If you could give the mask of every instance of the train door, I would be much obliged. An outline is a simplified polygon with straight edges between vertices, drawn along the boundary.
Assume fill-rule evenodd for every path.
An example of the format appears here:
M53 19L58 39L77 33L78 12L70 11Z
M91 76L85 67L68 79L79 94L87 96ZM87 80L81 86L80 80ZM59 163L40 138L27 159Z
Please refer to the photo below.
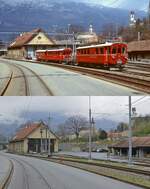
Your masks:
M33 47L28 47L27 53L27 57L33 59L35 59L35 53Z
M108 48L106 46L104 49L105 59L104 61L106 61L103 63L107 65L108 63Z

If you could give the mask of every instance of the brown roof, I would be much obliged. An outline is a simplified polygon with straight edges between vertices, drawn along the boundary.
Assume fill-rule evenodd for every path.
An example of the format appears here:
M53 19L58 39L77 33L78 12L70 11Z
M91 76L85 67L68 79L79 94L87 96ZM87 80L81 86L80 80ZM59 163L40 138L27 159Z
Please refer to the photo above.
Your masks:
M140 51L150 51L150 40L144 40L140 41L135 41L128 43L128 52L134 52L137 51L135 52Z
M19 141L24 139L39 127L40 127L41 123L31 123L33 124L28 124L24 127L19 130L13 138L12 141Z
M42 32L42 29L38 28L39 29L35 29L30 32L28 32L24 33L16 38L9 46L9 48L16 48L21 47L25 45L30 41L40 32Z
M150 137L132 137L132 144L134 148L139 147L150 147ZM128 141L126 138L126 140L119 142L116 144L111 147L118 148L128 148Z

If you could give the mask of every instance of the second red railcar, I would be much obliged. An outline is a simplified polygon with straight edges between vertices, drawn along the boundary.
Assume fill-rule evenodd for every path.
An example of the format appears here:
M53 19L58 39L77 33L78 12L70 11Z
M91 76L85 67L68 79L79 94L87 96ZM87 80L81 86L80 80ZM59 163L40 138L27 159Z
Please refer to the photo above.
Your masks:
M62 49L58 49L44 50L37 50L36 53L36 57L38 61L50 61L54 62L63 63L63 62L67 63L71 62L72 54L72 49L70 48L66 48Z

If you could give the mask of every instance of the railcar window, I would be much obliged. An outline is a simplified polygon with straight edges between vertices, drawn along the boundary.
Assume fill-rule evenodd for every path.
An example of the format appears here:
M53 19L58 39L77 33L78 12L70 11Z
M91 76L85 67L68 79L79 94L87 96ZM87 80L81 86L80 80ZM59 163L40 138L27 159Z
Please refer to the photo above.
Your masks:
M124 46L122 49L122 53L125 54L126 52L126 50Z
M107 48L107 53L110 54L110 47Z
M118 53L121 54L121 48L118 48Z
M99 54L99 48L96 48L96 54Z
M104 54L104 48L100 48L101 55L102 54Z
M112 50L112 54L116 54L117 50L118 49L114 48Z

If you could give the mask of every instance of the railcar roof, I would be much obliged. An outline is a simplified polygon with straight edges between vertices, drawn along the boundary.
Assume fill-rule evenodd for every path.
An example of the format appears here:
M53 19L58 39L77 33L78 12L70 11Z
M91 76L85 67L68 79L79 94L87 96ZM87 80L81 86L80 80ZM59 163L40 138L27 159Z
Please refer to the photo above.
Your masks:
M55 49L43 50L38 50L35 52L48 52L61 51L66 50L66 48L62 48L64 49ZM67 49L69 49L68 47Z
M124 43L120 43L122 42L118 43L120 42L116 43L108 43L95 45L88 46L78 47L77 50L80 49L92 48L99 47L104 47L111 46L115 44L126 44Z
M36 50L36 52L46 52L46 50Z

